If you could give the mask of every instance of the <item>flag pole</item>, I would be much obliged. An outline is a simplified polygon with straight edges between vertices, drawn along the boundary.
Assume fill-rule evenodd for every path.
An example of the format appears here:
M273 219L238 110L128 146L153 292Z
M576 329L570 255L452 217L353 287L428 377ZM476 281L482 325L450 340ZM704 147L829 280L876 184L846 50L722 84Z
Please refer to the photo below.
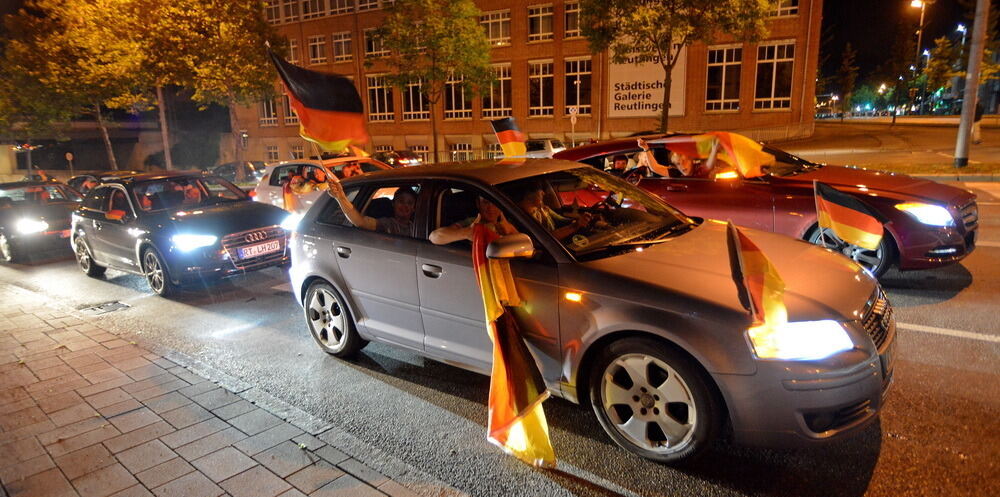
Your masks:
M817 217L817 223L820 236L820 242L824 248L828 248L826 242L824 230L823 226L819 222L819 215L820 209L818 201L818 180L813 180L814 192L814 207L816 211Z

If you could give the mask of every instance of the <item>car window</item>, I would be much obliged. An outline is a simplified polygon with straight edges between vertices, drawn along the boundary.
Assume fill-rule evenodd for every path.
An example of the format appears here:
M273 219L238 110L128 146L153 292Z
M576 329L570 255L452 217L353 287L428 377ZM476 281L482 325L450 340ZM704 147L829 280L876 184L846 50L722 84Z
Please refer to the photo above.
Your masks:
M123 211L127 215L134 215L131 207L127 199L125 192L116 188L110 188L109 202L104 212L117 211Z
M84 199L83 203L83 207L89 209L99 211L103 211L104 202L111 189L110 187L99 187L92 190L88 194Z
M375 219L377 224L376 231L388 234L415 237L414 218L418 201L423 191L419 183L403 183L388 185L376 186L361 210L362 215Z
M545 144L545 140L526 140L526 149L528 152L535 151L542 151L546 150Z
M138 207L144 211L154 211L166 209L189 209L208 206L226 202L234 202L247 200L246 194L233 184L219 177L213 176L196 176L192 177L177 177L148 181L137 184L132 188Z
M287 165L285 166L276 167L271 175L269 182L269 185L278 187L282 186L284 181L292 174L297 174L302 165Z
M326 205L322 211L318 216L316 220L317 223L351 227L352 225L337 202L330 200ZM348 199L357 207L356 200L361 187L352 187L350 188L345 188L345 193Z

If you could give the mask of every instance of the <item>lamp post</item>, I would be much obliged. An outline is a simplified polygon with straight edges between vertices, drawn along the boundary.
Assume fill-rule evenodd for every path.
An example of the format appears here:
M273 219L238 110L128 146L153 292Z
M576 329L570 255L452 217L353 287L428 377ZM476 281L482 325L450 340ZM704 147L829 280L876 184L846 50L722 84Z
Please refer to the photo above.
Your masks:
M926 9L929 4L933 3L933 0L912 0L909 6L920 9L920 16L917 33L916 58L916 64L918 70L920 62L919 60L922 46L922 38Z

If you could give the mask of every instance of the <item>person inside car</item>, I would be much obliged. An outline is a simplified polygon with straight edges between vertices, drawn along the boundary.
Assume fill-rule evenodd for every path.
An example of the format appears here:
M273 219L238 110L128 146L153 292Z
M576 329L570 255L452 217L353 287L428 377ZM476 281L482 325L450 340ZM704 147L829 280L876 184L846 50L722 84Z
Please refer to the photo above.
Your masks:
M80 193L85 195L96 186L99 184L97 180L92 177L88 177L80 184Z
M491 201L483 197L478 197L476 203L478 211L478 216L460 221L452 225L438 228L431 232L428 239L435 245L445 245L461 240L467 240L472 241L473 235L473 225L478 223L483 224L500 236L510 235L518 232L516 228L506 220L499 208Z
M572 218L561 215L546 205L544 191L541 185L534 184L525 186L521 189L514 192L514 199L519 207L523 210L557 238L561 240L571 236L590 225L594 218L589 212L580 212L577 218Z
M670 152L670 158L671 166L678 171L684 177L690 177L701 178L708 177L710 169L705 161L693 159L686 155L675 152ZM641 165L647 167L655 173L664 177L673 177L670 173L670 166L665 166L660 164L644 139L638 137L637 141L639 146L643 152L641 156Z
M360 165L357 161L352 161L345 163L341 169L341 178L347 178L359 175L363 172Z
M329 188L328 192L338 203L350 222L355 226L363 229L395 235L411 236L417 195L413 189L406 187L397 188L392 199L393 215L389 217L376 218L363 215L358 211L347 197L339 180L329 177Z

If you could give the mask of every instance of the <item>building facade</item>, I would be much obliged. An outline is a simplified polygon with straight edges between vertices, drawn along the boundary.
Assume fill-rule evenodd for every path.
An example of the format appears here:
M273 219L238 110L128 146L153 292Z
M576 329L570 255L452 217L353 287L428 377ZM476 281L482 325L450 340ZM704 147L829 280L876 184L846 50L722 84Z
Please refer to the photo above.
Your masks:
M561 139L567 146L593 139L605 139L657 128L662 105L662 70L658 64L614 64L607 53L591 53L579 27L580 3L574 0L475 0L482 13L480 21L492 45L492 61L498 80L488 93L475 97L455 81L434 111L438 113L440 161L499 156L499 148L488 121L512 115L529 138ZM813 129L815 81L823 0L780 0L768 24L769 34L757 44L721 40L687 46L673 73L669 128L679 131L734 130L765 140L809 136ZM416 83L404 89L389 88L383 76L388 70L378 59L386 53L371 36L392 0L266 0L265 15L289 41L288 59L302 67L346 75L354 81L365 104L372 151L408 148L429 158L431 143L430 110ZM284 97L238 110L248 160L282 160L313 155L312 147L298 136L298 121Z

